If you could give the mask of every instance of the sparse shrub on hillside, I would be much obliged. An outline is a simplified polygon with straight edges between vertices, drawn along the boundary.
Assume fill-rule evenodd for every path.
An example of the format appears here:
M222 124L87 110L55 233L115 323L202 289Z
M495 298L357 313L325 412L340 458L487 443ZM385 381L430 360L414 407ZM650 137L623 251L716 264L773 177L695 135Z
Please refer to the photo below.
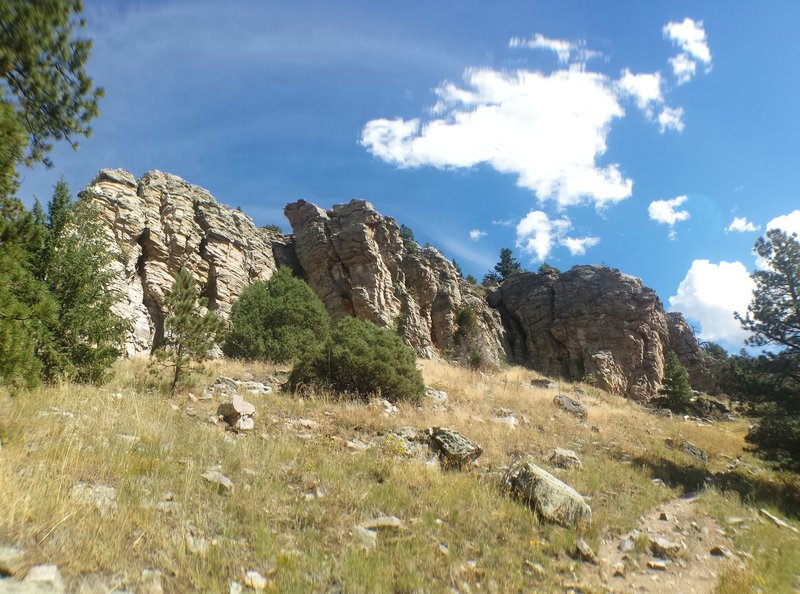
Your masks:
M277 224L268 224L261 227L261 229L262 229L278 233L283 234L283 230L281 226Z
M212 311L204 311L206 303L199 297L193 276L183 267L176 276L170 291L164 300L165 320L165 333L164 344L154 352L153 365L173 369L171 391L175 393L179 383L193 368L194 364L201 363L210 357L216 340L223 328L222 320Z
M416 367L416 358L412 349L403 343L397 335L389 330L379 328L370 322L348 317L340 321L328 340L321 348L304 356L293 368L289 381L294 390L306 384L357 395L364 398L377 394L390 401L419 399L424 392L424 385L420 371Z
M485 362L485 358L479 343L479 336L480 328L476 311L471 306L466 306L459 311L457 317L457 329L453 337L453 354L455 359L460 363L465 364L474 369L478 369L484 366Z
M401 224L400 227L400 235L403 241L405 249L409 254L414 255L418 254L419 250L419 246L415 239L413 231L411 228L405 225Z
M666 406L672 410L678 412L684 410L688 404L691 397L692 393L687 370L680 362L673 351L667 351L665 358L664 370L663 387L661 392L663 401Z
M330 334L330 319L321 301L306 283L292 276L290 269L282 267L267 282L256 282L245 288L237 302L233 304L230 321L231 328L222 348L226 356L252 360L259 359L283 362L295 360L324 343Z

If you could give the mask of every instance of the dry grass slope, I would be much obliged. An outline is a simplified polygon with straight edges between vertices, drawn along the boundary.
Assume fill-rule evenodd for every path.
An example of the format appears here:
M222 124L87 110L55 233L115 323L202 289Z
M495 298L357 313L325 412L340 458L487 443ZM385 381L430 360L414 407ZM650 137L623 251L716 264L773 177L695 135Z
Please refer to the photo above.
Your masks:
M426 383L450 394L446 407L400 404L398 413L384 416L382 408L318 393L301 398L278 392L250 399L257 407L255 430L237 435L207 421L219 402L196 401L186 393L174 400L161 394L140 362L119 362L115 381L99 389L69 385L47 388L14 398L0 393L0 544L22 547L26 554L11 570L19 578L35 563L57 563L70 591L87 591L90 582L137 590L144 569L159 569L167 592L228 592L232 581L244 582L246 571L255 570L267 578L268 592L423 592L604 591L603 569L592 569L572 555L578 537L594 547L634 527L639 518L663 502L699 488L701 506L735 539L743 565L726 563L718 591L786 592L798 587L799 536L758 517L759 506L788 518L798 517L798 477L769 471L743 449L744 421L711 425L656 417L631 403L584 385L588 421L577 420L553 406L554 391L529 387L534 373L517 367L486 375L431 361L422 362ZM541 523L529 509L498 492L498 475L519 455L531 455L549 469L546 459L555 447L573 448L583 460L583 468L554 473L590 499L594 518L584 532ZM484 447L478 468L470 473L444 471L406 455L388 431L403 426L453 428ZM195 395L219 375L264 379L283 370L218 360L196 379ZM400 530L380 530L375 548L365 547L355 527L383 515L394 515L404 522ZM707 466L666 445L665 440L682 436L708 450ZM79 496L80 484L114 487L117 496L104 508ZM235 483L230 492L206 481L200 474L214 466ZM520 421L514 429L497 416L509 411ZM377 445L364 451L346 444L353 439Z

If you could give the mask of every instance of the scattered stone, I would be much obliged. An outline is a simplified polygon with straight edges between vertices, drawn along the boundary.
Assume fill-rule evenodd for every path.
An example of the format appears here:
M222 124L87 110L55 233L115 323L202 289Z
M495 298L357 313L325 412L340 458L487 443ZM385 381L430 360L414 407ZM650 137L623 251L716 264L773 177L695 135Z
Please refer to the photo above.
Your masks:
M364 526L357 525L353 530L353 535L360 544L364 546L367 550L371 550L377 546L377 532L364 527Z
M0 546L0 577L13 576L19 564L21 564L24 554L23 550L14 546Z
M574 386L573 389L573 393L579 397L584 397L588 396L588 393L582 388L578 386Z
M346 446L351 449L357 451L365 451L372 447L371 444L366 443L358 439L354 438L346 442Z
M513 464L502 480L502 486L522 501L529 505L545 520L559 523L563 525L574 525L591 519L591 509L582 496L569 486L528 460L523 460Z
M532 379L531 384L532 386L556 391L559 390L559 385L555 383L548 379L544 378L537 379Z
M462 469L471 465L483 452L482 448L456 431L450 429L433 427L430 434L430 446L439 457L442 467L446 469Z
M65 590L64 582L56 565L49 564L45 565L36 565L31 568L24 580L25 583L34 584L40 584L48 588L50 592L57 593L63 593Z
M450 556L449 555L449 549L447 545L443 543L439 543L436 550L438 554L444 557Z
M315 429L319 428L319 423L311 419L301 418L297 420L297 424L303 428L308 429Z
M577 416L582 419L586 419L588 415L586 408L579 402L563 394L558 394L554 399L554 403L560 408L568 412Z
M363 523L362 526L367 529L375 531L382 530L398 530L402 529L406 526L403 521L395 516L381 516Z
M800 531L786 522L762 508L761 507L760 513L769 518L772 522L781 527L787 528L792 531L796 533L800 533Z
M689 455L705 463L708 463L708 455L706 451L690 442L686 438L681 435L679 443L669 437L666 442L669 446L677 448Z
M622 540L618 546L618 549L620 552L627 553L634 551L635 547L635 541L629 537Z
M383 415L388 417L396 415L399 411L398 407L389 401L385 399L378 399L370 402L370 406L380 408L383 410Z
M208 469L200 476L210 482L218 485L226 490L232 489L235 486L231 480L216 469Z
M615 577L625 578L626 576L625 563L619 562L613 566L612 572L612 576Z
M661 512L659 516L659 520L662 521L668 521L668 516L665 512Z
M576 547L578 554L586 560L595 565L598 565L599 563L597 556L588 543L583 539L581 538L576 541Z
M448 401L448 396L447 392L440 390L435 389L431 387L426 387L425 392L425 396L433 401L438 404L443 404Z
M230 402L221 403L217 410L217 415L223 419L230 427L238 431L244 431L251 430L254 426L253 416L255 415L256 409L254 405L248 402L237 393L234 393Z
M528 559L525 559L524 563L526 568L536 577L542 578L546 575L544 568L542 564L537 562L532 562Z
M94 485L83 482L80 482L72 488L71 493L72 497L81 503L94 506L99 510L102 517L117 510L117 504L116 500L117 492L114 487L103 485Z
M713 556L725 558L731 557L732 555L731 551L723 547L719 546L715 546L710 550L710 554Z
M266 589L268 585L268 580L257 571L253 570L250 570L245 573L244 584L248 587L254 590L261 591Z
M494 419L495 422L505 425L512 429L516 429L519 424L519 421L511 410L502 408L496 411L496 415Z
M667 563L663 561L659 560L650 560L646 563L649 568L661 571L667 571Z
M162 575L161 571L152 569L144 569L141 574L140 582L137 591L138 594L163 594Z
M548 461L555 467L565 469L582 468L582 463L577 454L572 450L560 448L555 448Z
M237 581L233 580L230 582L229 593L230 594L243 594L243 588L242 584Z
M680 543L676 543L660 537L651 537L649 541L649 547L651 551L655 556L663 558L675 559L680 555L683 550L683 548Z

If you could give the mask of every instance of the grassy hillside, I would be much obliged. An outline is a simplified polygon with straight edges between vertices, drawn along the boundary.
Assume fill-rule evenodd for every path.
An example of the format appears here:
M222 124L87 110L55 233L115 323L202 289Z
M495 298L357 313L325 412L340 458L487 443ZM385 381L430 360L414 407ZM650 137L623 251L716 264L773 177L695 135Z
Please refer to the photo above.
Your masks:
M712 526L730 540L733 554L720 560L699 554L677 559L664 575L675 577L702 556L721 592L790 592L800 586L800 535L759 513L761 507L795 525L800 503L799 477L769 470L743 449L747 420L713 424L658 417L625 400L583 385L589 416L585 423L555 407L553 390L530 387L534 373L517 367L486 375L432 361L422 362L426 384L449 393L443 405L426 398L421 405L399 404L396 413L377 403L342 401L328 394L307 394L301 399L276 389L286 370L224 361L212 363L190 391L175 399L164 395L141 362L118 362L114 381L100 388L63 385L16 396L0 395L0 546L17 546L24 554L7 565L7 572L20 579L36 564L56 563L69 591L98 592L119 589L153 592L153 569L165 592L234 592L253 570L265 578L264 589L276 592L403 592L626 591L638 571L646 578L651 554L639 537L625 562L627 577L612 577L612 568L583 561L575 553L576 539L583 538L597 552L640 524L642 517L687 494L698 490L696 534L686 525L682 539L702 541L700 527ZM527 506L504 495L497 486L504 467L525 454L591 499L593 522L579 530L541 523ZM474 471L447 471L408 452L391 430L403 427L450 426L485 449ZM276 390L264 396L246 396L256 407L255 430L239 435L209 421L221 399L201 400L205 387L220 375L275 382ZM575 449L583 461L583 468L557 472L546 461L555 447ZM707 465L666 444L683 436L709 453ZM400 527L378 528L375 542L358 527L386 515L400 519ZM232 490L213 484L200 475L214 468L234 482Z

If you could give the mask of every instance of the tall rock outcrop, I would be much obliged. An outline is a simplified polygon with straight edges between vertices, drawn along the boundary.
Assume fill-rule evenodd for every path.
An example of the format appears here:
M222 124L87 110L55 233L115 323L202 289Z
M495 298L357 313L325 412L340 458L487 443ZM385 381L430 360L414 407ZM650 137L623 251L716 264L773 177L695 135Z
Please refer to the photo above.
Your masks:
M503 331L499 315L488 306L475 287L461 279L452 263L434 248L420 248L415 254L406 250L396 220L378 214L369 202L356 199L326 211L301 199L288 205L284 211L292 226L297 257L310 285L321 298L334 320L349 315L372 321L382 327L396 327L406 342L422 356L429 357L453 353L495 364L503 358Z
M149 353L163 338L163 298L181 267L186 267L193 275L212 309L227 317L232 304L246 285L256 280L267 280L277 268L272 243L278 253L285 239L279 234L258 228L247 215L217 202L209 192L174 175L151 170L138 180L129 172L118 169L103 169L85 190L91 195L100 217L106 222L108 236L119 248L119 256L114 265L117 276L116 289L121 297L115 309L132 323L133 328L127 340L127 354Z
M715 394L719 392L718 382L713 373L707 357L699 346L694 332L680 312L670 312L666 314L669 331L669 337L670 347L687 370L691 386L695 389Z
M577 266L566 272L526 273L512 275L488 296L489 303L500 311L507 332L512 362L528 365L544 373L575 379L593 378L600 386L610 391L640 400L647 400L658 392L663 374L664 353L669 344L669 326L661 301L651 289L644 287L639 279L622 273L615 269L599 266Z

